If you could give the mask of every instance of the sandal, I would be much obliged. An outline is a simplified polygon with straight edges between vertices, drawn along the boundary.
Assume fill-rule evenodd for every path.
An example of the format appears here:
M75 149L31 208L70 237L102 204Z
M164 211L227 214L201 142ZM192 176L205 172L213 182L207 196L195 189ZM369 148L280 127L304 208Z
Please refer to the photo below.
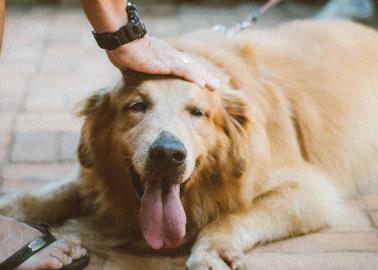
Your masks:
M31 257L43 249L47 247L57 240L51 233L48 229L47 225L42 224L40 225L29 225L38 230L42 233L41 237L32 241L0 264L0 270L13 270ZM58 270L80 270L86 267L89 263L89 256L88 254L83 257L79 259L74 261L70 264L66 265Z

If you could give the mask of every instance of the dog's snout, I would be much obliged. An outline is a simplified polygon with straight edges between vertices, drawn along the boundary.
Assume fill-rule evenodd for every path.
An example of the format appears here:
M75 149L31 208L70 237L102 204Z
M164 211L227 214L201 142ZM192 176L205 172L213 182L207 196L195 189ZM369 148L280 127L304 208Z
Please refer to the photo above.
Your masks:
M185 146L175 137L171 134L166 132L162 132L158 138L152 145L150 149L150 159L153 163L165 166L172 167L176 167L180 166L184 164L186 159L187 153Z

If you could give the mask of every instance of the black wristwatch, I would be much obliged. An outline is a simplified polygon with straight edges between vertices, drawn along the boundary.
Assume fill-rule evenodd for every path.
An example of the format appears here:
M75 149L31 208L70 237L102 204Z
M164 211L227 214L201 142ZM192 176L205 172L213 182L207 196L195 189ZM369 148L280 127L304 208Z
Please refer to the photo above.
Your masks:
M147 34L146 28L140 16L136 6L133 2L129 0L127 5L126 10L128 17L129 22L124 26L121 27L118 31L111 33L97 33L94 31L92 32L95 39L98 45L103 49L109 50L113 50L123 45L143 37Z

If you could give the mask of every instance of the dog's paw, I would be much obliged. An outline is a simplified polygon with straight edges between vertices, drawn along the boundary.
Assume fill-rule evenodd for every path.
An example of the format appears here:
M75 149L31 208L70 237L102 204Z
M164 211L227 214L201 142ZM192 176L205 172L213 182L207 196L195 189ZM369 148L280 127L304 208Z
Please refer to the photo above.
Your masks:
M195 251L189 258L186 265L189 270L237 270L246 270L244 259L244 253L238 250L230 248L222 248L214 249L210 248L208 249L199 251Z

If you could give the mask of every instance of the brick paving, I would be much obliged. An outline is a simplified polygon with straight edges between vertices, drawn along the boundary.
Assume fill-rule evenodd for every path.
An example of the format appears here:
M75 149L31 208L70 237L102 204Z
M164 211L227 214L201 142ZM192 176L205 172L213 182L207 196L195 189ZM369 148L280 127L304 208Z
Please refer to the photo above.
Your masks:
M2 58L0 62L0 182L3 181L2 191L30 191L52 181L56 181L69 174L75 163L75 153L81 121L73 116L75 105L93 90L105 87L111 87L119 77L117 70L113 68L102 51L97 48L90 34L90 27L79 7L73 2L64 2L56 5L43 5L24 7L11 7L8 11L6 22L5 41ZM356 220L341 227L256 248L247 255L248 269L377 269L378 259L378 194L370 194L351 204L356 210ZM219 23L229 25L239 20L256 7L253 3L222 6L218 1L217 5L200 6L192 4L173 5L169 4L146 6L142 8L147 26L152 34L162 37L205 27L210 27ZM88 269L95 270L140 269L184 269L184 258L143 258L119 253L112 262L94 256ZM290 3L285 6L275 10L262 19L258 27L270 26L294 17L301 18L311 16L316 8Z

